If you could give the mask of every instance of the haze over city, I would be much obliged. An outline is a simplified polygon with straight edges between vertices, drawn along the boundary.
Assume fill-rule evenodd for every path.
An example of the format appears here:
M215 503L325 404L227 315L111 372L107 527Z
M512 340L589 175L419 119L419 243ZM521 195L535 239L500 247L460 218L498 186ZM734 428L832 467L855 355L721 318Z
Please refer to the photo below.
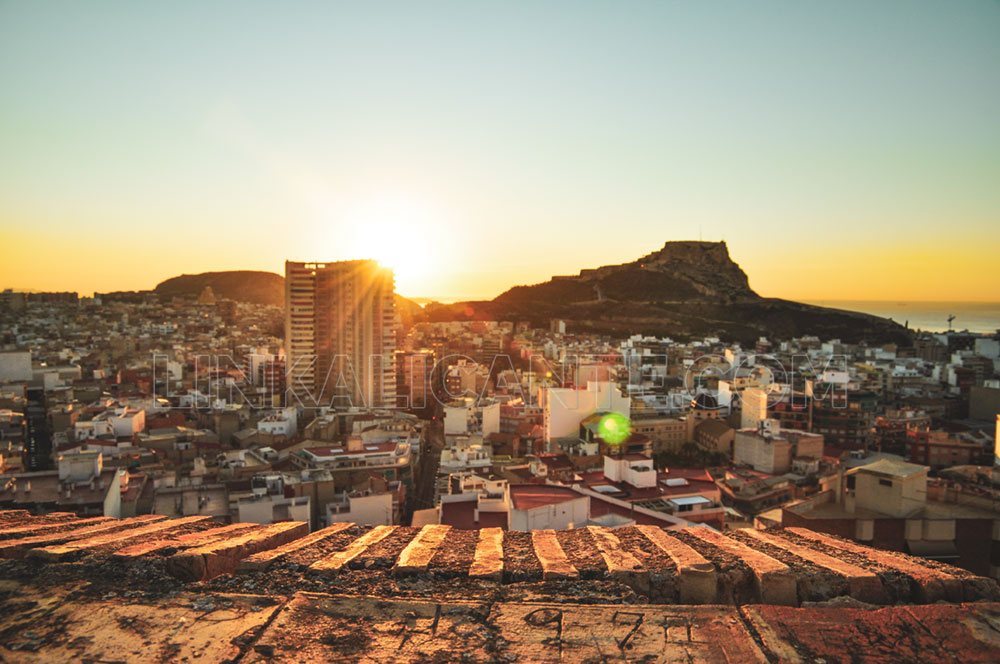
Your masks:
M1000 3L986 2L903 2L557 3L200 3L179 13L168 3L3 2L0 12L0 288L80 291L147 289L176 274L233 269L282 271L283 260L376 258L394 269L400 293L417 298L490 298L509 288L586 268L635 260L669 240L724 240L761 295L806 300L992 301L1000 287L995 255L1000 239Z

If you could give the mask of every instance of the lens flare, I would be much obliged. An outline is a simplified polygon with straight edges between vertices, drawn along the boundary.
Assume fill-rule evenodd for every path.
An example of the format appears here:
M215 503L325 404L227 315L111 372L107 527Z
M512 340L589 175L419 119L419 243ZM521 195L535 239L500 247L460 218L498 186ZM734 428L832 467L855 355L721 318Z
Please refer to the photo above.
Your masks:
M599 423L599 429L600 437L607 443L613 445L618 445L624 442L631 434L631 429L629 419L621 413L613 412L602 417Z

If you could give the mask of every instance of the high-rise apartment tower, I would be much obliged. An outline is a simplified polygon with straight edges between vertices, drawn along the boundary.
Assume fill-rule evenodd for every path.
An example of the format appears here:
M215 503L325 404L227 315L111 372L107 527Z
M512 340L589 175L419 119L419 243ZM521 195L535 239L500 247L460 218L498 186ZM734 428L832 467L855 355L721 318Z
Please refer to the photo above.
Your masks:
M395 405L396 386L394 353L396 345L396 323L393 273L371 259L326 263L285 262L285 328L287 404L304 407L331 406L386 407Z

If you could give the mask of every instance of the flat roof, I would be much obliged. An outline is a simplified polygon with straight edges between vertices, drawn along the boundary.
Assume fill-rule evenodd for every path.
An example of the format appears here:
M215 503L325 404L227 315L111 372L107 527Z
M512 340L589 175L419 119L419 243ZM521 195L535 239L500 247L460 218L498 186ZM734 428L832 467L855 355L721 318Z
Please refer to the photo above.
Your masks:
M687 496L683 497L669 498L668 500L676 505L695 505L713 502L702 496Z
M515 509L526 510L549 505L553 505L585 497L571 488L562 486L530 484L523 484L519 485L510 485L509 490L512 504Z
M919 474L928 472L929 468L926 466L900 461L894 461L885 459L881 459L870 464L854 467L850 472L858 472L863 471L900 478L908 478Z

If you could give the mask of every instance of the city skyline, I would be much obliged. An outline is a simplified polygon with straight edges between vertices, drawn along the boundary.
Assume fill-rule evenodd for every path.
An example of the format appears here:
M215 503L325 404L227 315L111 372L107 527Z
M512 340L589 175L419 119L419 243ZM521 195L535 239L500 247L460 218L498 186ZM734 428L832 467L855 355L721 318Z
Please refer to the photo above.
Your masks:
M363 8L298 2L292 10L260 4L211 4L176 13L165 5L0 3L0 226L0 287L81 292L145 289L178 274L241 268L282 272L283 260L375 258L395 269L400 294L417 298L476 299L585 268L631 261L670 240L725 240L756 291L765 296L810 300L992 301L1000 286L993 255L1000 242L1000 154L999 3L852 3L806 7L772 3L704 5L632 3L626 12L589 4L517 4L500 9L441 2L424 9L395 3Z

